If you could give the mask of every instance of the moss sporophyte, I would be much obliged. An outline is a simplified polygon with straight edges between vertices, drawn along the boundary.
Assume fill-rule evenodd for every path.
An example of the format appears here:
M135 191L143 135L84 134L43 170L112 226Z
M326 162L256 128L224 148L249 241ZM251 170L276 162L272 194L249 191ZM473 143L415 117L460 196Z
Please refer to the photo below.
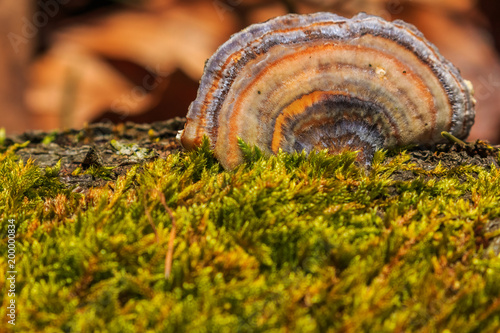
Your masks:
M0 157L0 209L2 235L7 235L7 220L14 219L16 224L17 314L15 329L25 332L51 331L168 332L264 332L336 332L448 331L453 332L495 332L500 326L500 258L487 248L498 234L489 224L500 219L500 172L497 165L484 166L456 163L452 166L437 162L431 167L418 164L417 152L377 151L369 171L357 166L355 151L332 156L324 152L264 155L259 149L240 143L245 162L230 172L222 169L206 142L194 152L178 152L131 169L106 185L78 193L60 182L60 164L44 170L29 161L23 162L11 150ZM6 296L2 292L1 325L6 325ZM5 236L1 242L2 254L8 250ZM7 256L1 255L0 267L6 267ZM6 274L0 274L0 285L6 286Z

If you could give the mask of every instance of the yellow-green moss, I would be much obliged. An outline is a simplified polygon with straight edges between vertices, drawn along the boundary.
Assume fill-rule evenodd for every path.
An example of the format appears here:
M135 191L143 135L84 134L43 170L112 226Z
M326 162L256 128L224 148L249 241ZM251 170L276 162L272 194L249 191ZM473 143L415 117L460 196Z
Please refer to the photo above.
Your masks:
M223 171L206 145L196 152L175 154L132 170L104 188L92 189L83 196L64 188L57 180L57 166L44 172L31 163L17 162L14 155L5 152L0 163L0 209L2 236L0 248L1 325L6 327L6 222L15 218L17 229L17 317L15 331L26 332L359 332L427 331L432 332L495 332L500 326L500 258L485 253L484 245L493 234L484 234L483 227L487 221L500 218L500 170L465 165L447 169L440 165L428 172L409 163L409 156L403 152L389 161L383 152L376 152L373 167L368 172L355 166L355 152L332 157L324 153L290 155L281 153L269 158L241 143L247 164L229 172ZM175 237L171 273L165 279L165 259L170 236ZM410 172L414 177L409 181L395 180L394 172ZM172 213L174 222L162 199Z

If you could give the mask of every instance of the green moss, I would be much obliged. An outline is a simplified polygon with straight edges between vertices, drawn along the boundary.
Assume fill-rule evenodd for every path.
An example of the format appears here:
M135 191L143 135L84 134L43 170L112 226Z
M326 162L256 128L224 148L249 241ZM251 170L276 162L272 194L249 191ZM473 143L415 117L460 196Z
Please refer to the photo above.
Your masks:
M116 167L97 166L91 165L84 173L84 174L88 174L97 179L110 180L114 179L115 177L113 170Z
M222 170L206 143L196 152L174 154L132 170L109 186L89 190L83 197L65 188L57 181L58 166L43 172L31 163L17 162L12 154L3 155L0 167L0 210L4 232L8 218L16 219L17 230L17 317L15 329L19 331L84 332L108 331L113 332L319 332L336 331L359 332L427 331L494 332L500 327L500 258L485 252L484 245L497 234L483 231L486 221L500 218L500 169L463 165L448 169L440 165L428 172L412 164L406 152L376 153L373 166L368 172L357 167L354 153L331 156L324 153L265 156L258 150L240 143L247 163L230 172ZM165 279L165 261L170 237L174 237L170 275ZM1 318L5 318L7 296L2 292ZM395 175L402 172L412 173L411 180L399 180ZM5 270L0 275L0 287L5 288ZM3 238L0 251L6 254L7 240ZM1 255L0 267L6 267L6 255Z
M6 137L6 133L5 128L1 127L3 128L0 128L0 146L4 146L5 144Z
M42 143L44 145L48 145L56 140L58 133L58 131L53 131L49 133L43 138Z

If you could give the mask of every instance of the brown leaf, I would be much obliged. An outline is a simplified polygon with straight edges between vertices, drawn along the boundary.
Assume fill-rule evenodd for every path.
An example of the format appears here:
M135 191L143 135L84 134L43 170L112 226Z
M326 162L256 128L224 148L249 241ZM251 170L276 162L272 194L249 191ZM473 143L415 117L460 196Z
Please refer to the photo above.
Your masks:
M35 115L40 115L40 128L51 128L63 126L81 127L83 123L93 118L104 110L111 109L125 114L141 112L151 106L154 98L150 95L134 94L134 85L97 56L78 46L68 43L60 43L46 54L37 60L30 69L29 86L26 93L26 101L28 106Z

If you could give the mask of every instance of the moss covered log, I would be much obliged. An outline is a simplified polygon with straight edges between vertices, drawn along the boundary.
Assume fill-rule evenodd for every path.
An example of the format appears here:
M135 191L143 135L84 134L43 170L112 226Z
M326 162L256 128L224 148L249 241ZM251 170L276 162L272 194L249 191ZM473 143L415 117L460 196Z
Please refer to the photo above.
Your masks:
M0 157L0 215L2 220L0 249L1 327L8 327L18 332L364 332L494 332L500 328L500 259L488 246L500 232L486 226L493 221L500 223L500 170L494 165L487 167L462 164L424 168L414 163L407 152L377 152L372 168L367 171L355 165L356 152L332 156L324 153L264 156L256 149L241 144L247 163L230 172L224 171L205 144L200 150L188 153L180 152L133 168L104 186L93 188L82 194L60 182L58 165L45 169L19 159L14 153L7 151ZM16 326L7 325L7 230L10 219L16 227Z

